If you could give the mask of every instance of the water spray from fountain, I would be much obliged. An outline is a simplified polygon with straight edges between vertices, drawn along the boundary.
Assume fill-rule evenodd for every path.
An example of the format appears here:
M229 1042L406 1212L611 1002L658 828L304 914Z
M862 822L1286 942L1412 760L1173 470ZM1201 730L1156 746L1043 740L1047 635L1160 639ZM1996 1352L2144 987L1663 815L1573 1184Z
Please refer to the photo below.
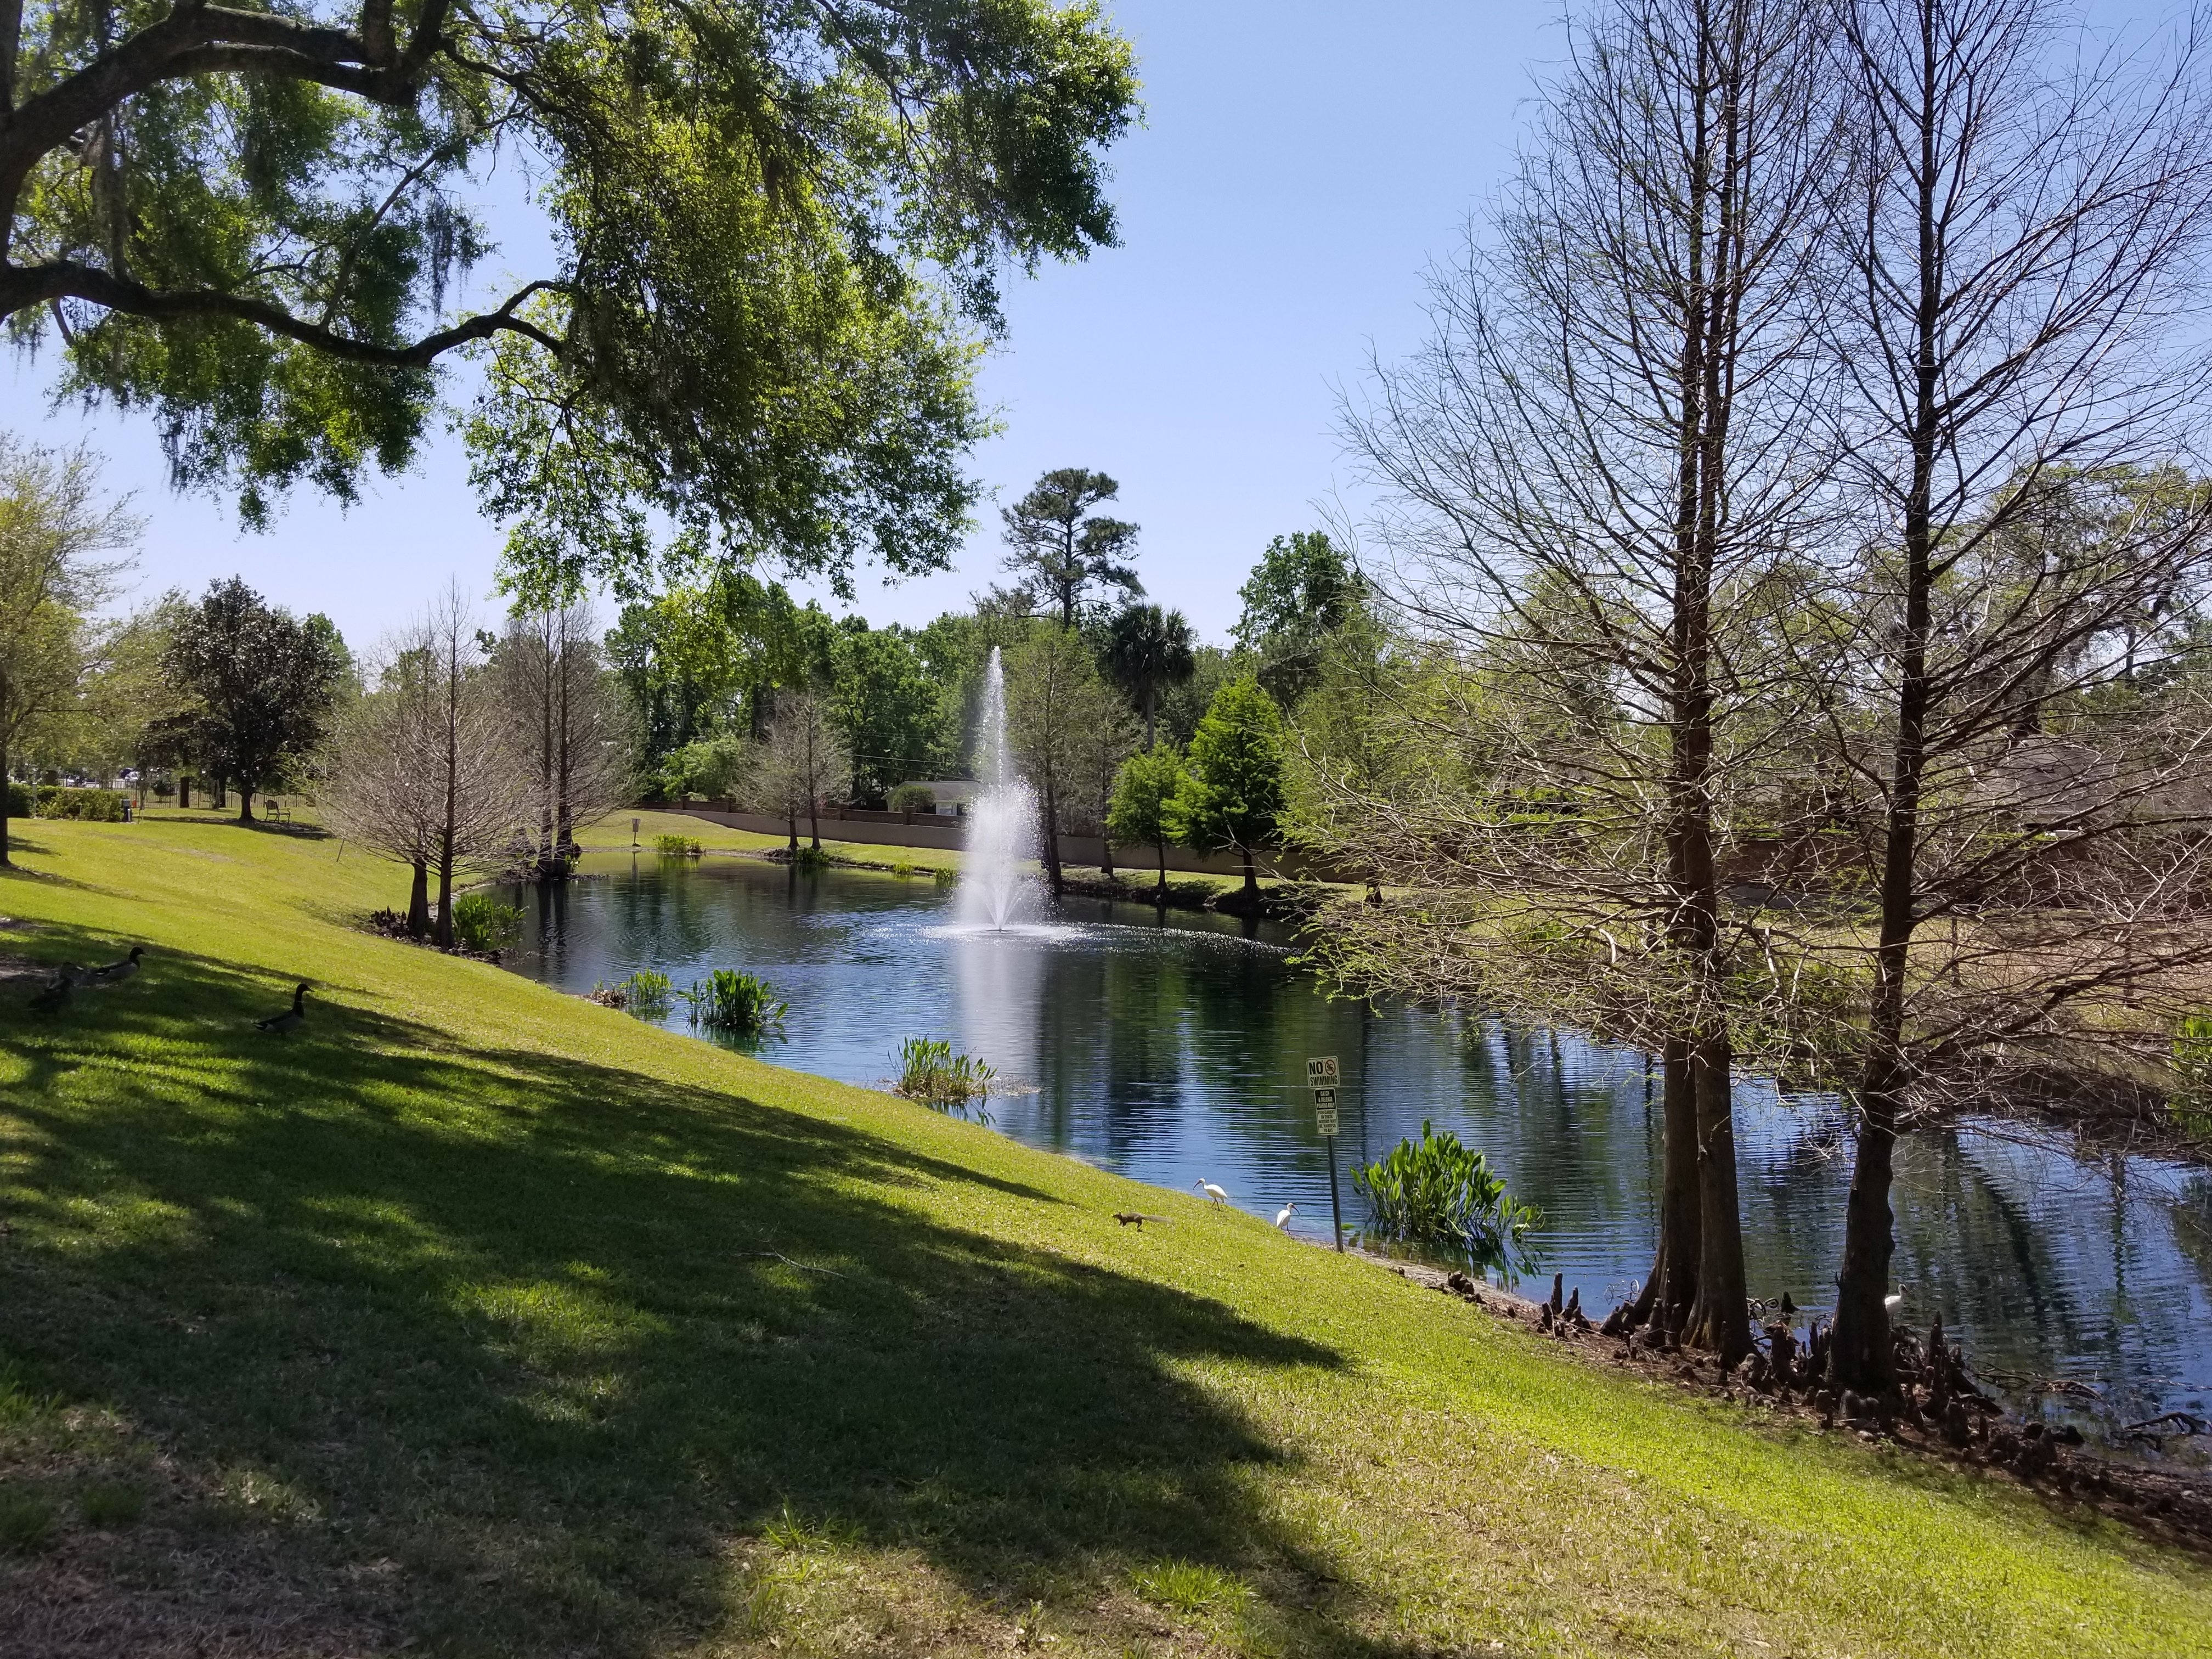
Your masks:
M1036 807L1032 790L1015 774L1007 742L1005 688L1000 652L995 646L989 655L974 760L981 788L970 811L963 876L957 892L957 915L962 924L1001 930L1035 910L1036 884L1021 869L1035 854Z

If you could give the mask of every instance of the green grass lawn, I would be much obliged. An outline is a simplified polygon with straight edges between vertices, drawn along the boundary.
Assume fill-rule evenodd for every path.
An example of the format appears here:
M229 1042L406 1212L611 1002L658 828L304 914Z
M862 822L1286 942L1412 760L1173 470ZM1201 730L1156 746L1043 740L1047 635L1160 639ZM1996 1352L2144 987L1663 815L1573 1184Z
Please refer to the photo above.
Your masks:
M775 1070L477 964L365 935L352 921L400 890L396 872L327 839L158 817L135 825L22 823L24 872L0 877L0 953L94 962L146 943L145 971L39 1018L20 979L0 991L0 1653L692 1654L1325 1654L1376 1659L1488 1654L2064 1655L2212 1653L2212 1571L2094 1517L1840 1439L1802 1435L1563 1358L1536 1338L1363 1262L1291 1243L1255 1218L1131 1184L891 1098ZM256 1031L301 977L314 985L307 1026L288 1037ZM1131 1207L1172 1218L1138 1231L1110 1218Z

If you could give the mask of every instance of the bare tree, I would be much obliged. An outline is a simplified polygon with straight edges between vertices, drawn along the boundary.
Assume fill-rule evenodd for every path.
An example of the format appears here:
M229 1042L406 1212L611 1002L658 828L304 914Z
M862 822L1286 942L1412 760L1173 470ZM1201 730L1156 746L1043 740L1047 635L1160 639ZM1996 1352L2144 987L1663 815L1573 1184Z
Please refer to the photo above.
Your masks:
M512 757L509 732L471 609L455 584L392 641L377 692L359 701L347 714L332 748L327 790L333 821L350 837L411 866L408 930L449 949L454 943L453 891L455 874L496 860L516 820L521 779ZM434 919L428 908L428 878L434 866L439 888Z
M1432 343L1409 365L1377 374L1378 398L1347 422L1387 504L1376 526L1382 599L1431 651L1397 710L1402 742L1427 744L1437 764L1397 772L1395 790L1378 796L1348 771L1318 770L1330 849L1397 883L1425 889L1465 927L1404 929L1389 910L1370 911L1347 947L1370 972L1432 990L1447 981L1530 1019L1578 1019L1656 1050L1664 1062L1664 1188L1654 1268L1630 1317L1734 1360L1749 1348L1729 1077L1738 1050L1733 982L1746 931L1723 914L1719 845L1730 804L1747 791L1777 729L1751 647L1781 604L1775 574L1817 517L1822 469L1806 442L1815 396L1813 262L1834 118L1820 85L1818 9L1808 0L1613 0L1580 35L1490 240L1434 284Z
M577 826L595 821L623 802L635 787L637 743L635 724L616 678L602 660L592 607L580 597L562 596L517 609L495 652L501 696L514 745L528 757L529 820L535 832L535 864L541 881L566 878Z
M777 692L775 708L753 774L750 796L763 810L783 812L790 827L790 852L797 854L797 815L803 809L809 816L811 847L820 850L819 811L822 804L840 799L850 787L854 763L827 696L810 689L786 689Z
M1128 716L1100 678L1092 652L1073 629L1044 624L1004 656L1008 743L1022 774L1037 794L1043 860L1051 890L1057 896L1065 884L1059 848L1063 812L1073 799L1087 806L1094 788L1102 802L1110 794L1112 773L1096 776L1102 755L1092 748L1100 725L1110 722L1117 711L1125 724Z
M2204 568L2203 499L2160 501L2116 489L2128 463L2174 454L2203 366L2174 346L2194 317L2212 185L2212 146L2193 37L2160 55L2089 49L2042 0L1848 0L1837 50L1862 150L1851 204L1832 221L1839 264L1830 351L1849 388L1844 450L1864 510L1849 681L1875 694L1839 702L1832 720L1862 794L1875 906L1856 1151L1829 1369L1838 1385L1886 1393L1894 1383L1888 1311L1893 1146L1916 1101L2005 1043L2052 1031L2060 1007L2173 964L2175 906L2194 879L2197 799L2187 778L2203 740L2202 723L2088 719L2097 688L2137 673L2141 641L2126 636ZM1965 951L1915 950L1930 921L1957 930L1969 907ZM2040 732L2054 713L2075 721L2069 753ZM2094 495L2100 522L2083 534L2079 517Z
M99 663L100 629L91 614L111 593L122 562L98 556L129 547L140 528L123 504L100 501L96 463L85 447L58 453L39 449L0 434L0 867L9 864L7 787L11 749L34 722L52 720L73 707L81 687Z

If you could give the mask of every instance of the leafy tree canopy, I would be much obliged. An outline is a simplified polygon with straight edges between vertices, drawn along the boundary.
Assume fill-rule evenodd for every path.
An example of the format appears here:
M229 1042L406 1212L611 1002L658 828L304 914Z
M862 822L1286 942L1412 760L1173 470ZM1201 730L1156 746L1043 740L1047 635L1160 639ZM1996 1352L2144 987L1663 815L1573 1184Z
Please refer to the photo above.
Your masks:
M1071 467L1046 472L1022 499L1003 511L1004 538L1011 550L1005 566L1018 577L1015 593L994 596L1009 608L1030 611L1042 599L1065 629L1084 622L1087 597L1098 587L1117 587L1132 598L1144 592L1141 582L1127 562L1139 530L1135 524L1094 514L1092 509L1118 496L1118 483L1106 474Z
M1192 738L1181 784L1163 813L1173 838L1199 848L1249 851L1275 842L1285 802L1284 726L1278 705L1249 674L1224 684Z
M191 702L180 719L184 743L206 771L240 787L240 821L251 821L252 793L276 776L286 763L315 747L337 695L345 662L335 627L319 615L301 621L269 605L236 577L213 583L200 602L181 614L162 658L163 673Z
M1244 607L1232 634L1240 646L1261 657L1261 683L1285 705L1293 704L1309 690L1318 670L1323 641L1361 611L1364 585L1348 558L1324 532L1316 531L1273 538L1239 593Z
M302 480L349 499L366 469L406 466L434 411L441 365L471 347L485 354L485 388L467 428L487 506L514 524L512 555L528 573L567 561L604 575L635 572L659 523L714 536L724 557L773 556L841 582L861 554L906 572L945 563L974 495L957 457L985 428L970 396L970 325L996 326L995 269L1112 241L1099 154L1133 118L1133 58L1091 0L312 0L267 8L185 0L11 0L0 38L0 195L8 212L0 307L19 339L58 331L73 391L152 411L179 481L235 490L249 522L266 519L274 494ZM494 164L523 172L552 226L555 256L482 311L448 306L465 274L492 252L478 205Z

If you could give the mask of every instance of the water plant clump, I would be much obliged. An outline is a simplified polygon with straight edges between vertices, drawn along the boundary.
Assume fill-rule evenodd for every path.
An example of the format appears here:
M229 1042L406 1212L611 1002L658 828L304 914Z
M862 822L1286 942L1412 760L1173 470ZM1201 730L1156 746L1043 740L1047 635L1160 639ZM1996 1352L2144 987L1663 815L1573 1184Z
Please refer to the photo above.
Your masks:
M799 848L791 855L791 861L795 867L809 869L823 869L830 867L832 862L831 856L825 849L811 846Z
M951 1104L987 1096L997 1075L994 1068L974 1056L954 1053L948 1041L912 1037L904 1040L900 1049L901 1071L894 1089L902 1095L931 1104Z
M1353 1169L1352 1187L1369 1201L1374 1231L1397 1240L1466 1252L1478 1265L1518 1273L1534 1262L1528 1236L1542 1224L1540 1210L1510 1197L1502 1178L1490 1172L1485 1155L1469 1150L1449 1130L1438 1133L1424 1119L1419 1143L1403 1139L1384 1159Z
M661 834L655 836L655 849L659 857L698 859L703 855L703 844L697 840L678 834Z
M2180 1022L2172 1043L2172 1065L2179 1084L2169 1102L2169 1110L2178 1126L2188 1135L2199 1139L2212 1139L2212 1013L2185 1016Z
M717 969L682 994L689 1004L691 1024L742 1036L780 1034L788 1004L778 999L772 986L755 975L738 970Z
M671 1007L675 992L666 975L651 969L639 969L611 986L596 982L588 1000L603 1006L624 1011L641 1019L653 1020L665 1017Z
M466 951L481 953L495 951L520 933L525 913L518 907L501 903L485 894L469 894L454 901L453 927L456 941Z

